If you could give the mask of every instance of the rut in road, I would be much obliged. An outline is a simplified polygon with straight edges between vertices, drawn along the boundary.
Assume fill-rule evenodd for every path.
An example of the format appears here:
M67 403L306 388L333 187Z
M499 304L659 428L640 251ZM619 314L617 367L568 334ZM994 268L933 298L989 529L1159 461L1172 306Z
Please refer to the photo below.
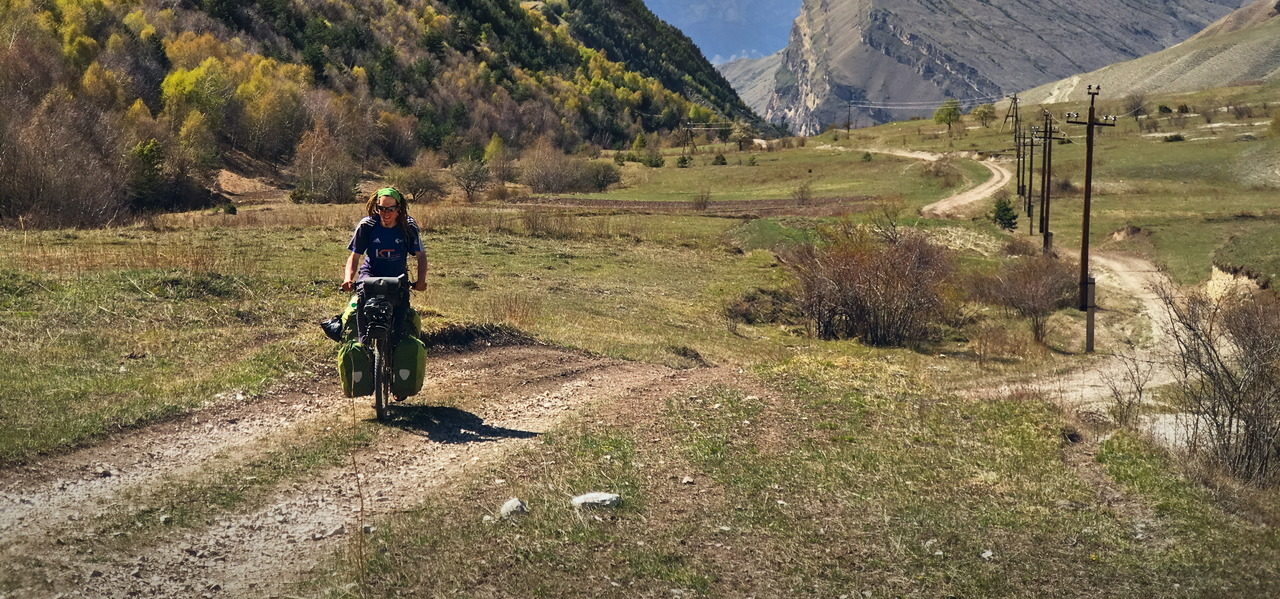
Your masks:
M374 443L355 453L364 499L358 494L355 475L349 463L279 486L265 503L236 513L216 515L207 527L166 529L132 549L113 549L109 540L99 539L82 523L99 515L131 510L130 493L172 478L199 473L210 461L269 438L288 440L311 423L348 413L353 404L337 395L333 380L316 383L323 393L303 392L233 407L199 412L179 421L143 429L93 447L0 474L0 537L11 576L26 586L13 596L85 597L266 596L320 564L381 516L418 506L424 496L529 445L537 436L585 409L623 396L657 403L684 386L701 384L726 375L715 367L684 372L654 365L626 362L543 346L512 346L429 358L429 381L422 394L394 407L393 419ZM361 417L372 416L364 398L356 405Z

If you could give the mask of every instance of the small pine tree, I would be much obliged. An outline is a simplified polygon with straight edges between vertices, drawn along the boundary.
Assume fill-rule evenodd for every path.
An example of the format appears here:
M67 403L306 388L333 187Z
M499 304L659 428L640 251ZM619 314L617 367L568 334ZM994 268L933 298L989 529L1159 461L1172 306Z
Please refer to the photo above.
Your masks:
M994 208L991 218L993 222L1003 229L1011 231L1016 230L1017 226L1018 216L1008 193L1002 190L996 197Z

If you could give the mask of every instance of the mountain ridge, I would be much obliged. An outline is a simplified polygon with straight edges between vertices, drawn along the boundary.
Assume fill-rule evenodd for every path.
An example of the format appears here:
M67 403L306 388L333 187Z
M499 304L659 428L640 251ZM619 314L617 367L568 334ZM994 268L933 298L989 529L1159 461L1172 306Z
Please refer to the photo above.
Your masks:
M878 122L925 115L949 96L971 105L1001 97L1007 93L1153 52L1184 40L1240 5L1238 0L1126 0L1104 3L1091 0L1066 0L1049 6L1022 1L999 6L980 0L953 0L944 7L924 0L805 0L780 61L767 103L752 106L769 121L785 123L795 132L810 134L847 119L846 105L853 104L855 117ZM751 81L732 79L736 89L746 89Z

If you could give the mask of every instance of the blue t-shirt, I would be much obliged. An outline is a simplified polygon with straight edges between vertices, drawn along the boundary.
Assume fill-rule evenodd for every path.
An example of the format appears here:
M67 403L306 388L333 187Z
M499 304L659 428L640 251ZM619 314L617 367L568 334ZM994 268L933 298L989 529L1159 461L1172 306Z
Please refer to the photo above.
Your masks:
M399 226L383 227L379 219L372 217L365 217L357 225L348 248L351 252L366 256L358 271L360 280L367 277L395 277L407 272L407 256L423 251L418 227L412 217L408 217L409 238L407 239Z

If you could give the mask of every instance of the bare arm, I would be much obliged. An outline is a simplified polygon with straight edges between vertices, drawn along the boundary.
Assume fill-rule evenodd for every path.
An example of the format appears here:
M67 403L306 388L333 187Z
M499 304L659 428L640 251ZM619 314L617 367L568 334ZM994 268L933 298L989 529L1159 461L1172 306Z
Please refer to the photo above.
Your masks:
M340 287L345 291L351 291L353 287L357 271L362 255L362 254L351 253L348 258L344 266L343 273L343 280Z
M426 279L428 268L428 260L425 250L416 254L417 270L417 274L413 288L415 291L425 291L427 286Z

